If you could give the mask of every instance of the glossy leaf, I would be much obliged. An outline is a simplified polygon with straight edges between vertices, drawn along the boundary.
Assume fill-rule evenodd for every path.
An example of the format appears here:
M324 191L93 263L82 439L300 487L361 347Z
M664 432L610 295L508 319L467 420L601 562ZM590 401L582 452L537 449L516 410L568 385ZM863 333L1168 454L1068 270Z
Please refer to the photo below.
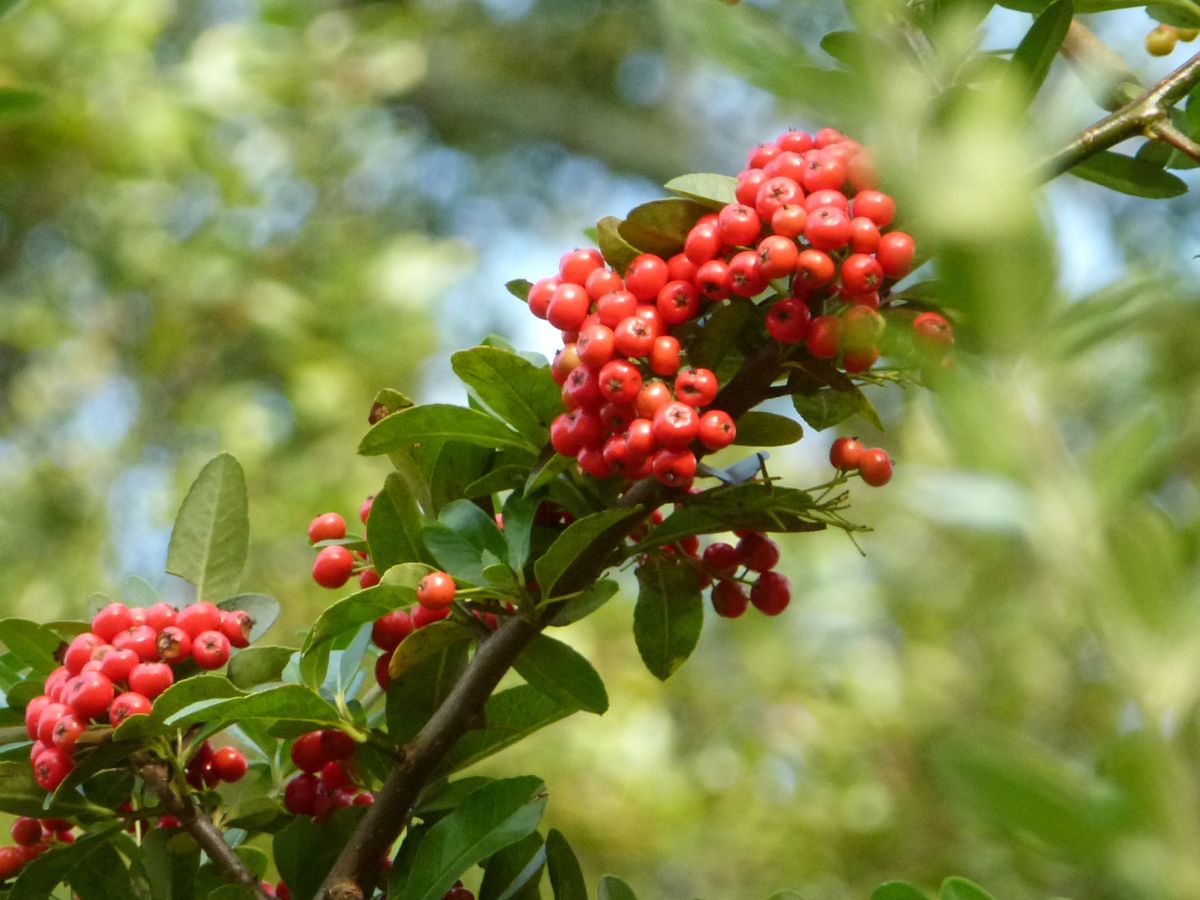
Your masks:
M890 881L879 886L871 893L870 900L928 900L927 896L913 885L907 882L899 881Z
M695 497L688 505L672 513L637 546L640 551L675 542L690 534L711 534L743 529L782 532L804 532L824 529L824 523L812 519L812 497L806 492L790 488L782 488L756 481L718 488Z
M232 685L228 679L214 673L186 678L174 683L154 700L151 714L129 717L114 732L114 739L118 741L145 741L152 737L174 731L165 724L167 718L195 703L208 700L239 697L242 692Z
M363 807L350 807L336 812L324 822L319 824L305 816L296 816L273 837L272 854L279 873L296 898L316 897L320 886L354 828L366 811Z
M952 876L945 879L940 886L938 900L995 900L992 895L974 883L964 878L957 876Z
M109 896L128 897L132 894L125 864L111 844L111 835L121 829L121 824L114 824L85 833L73 843L52 848L28 863L14 882L6 900L45 900L50 897L55 887L71 878L82 867L87 866L87 874L103 880L117 891ZM93 870L101 867L113 870L106 876L97 875Z
M472 643L475 635L472 630L461 623L449 620L440 620L416 630L401 642L394 652L390 663L389 674L392 679L399 679L421 662L455 645Z
M518 490L514 490L505 501L502 509L503 531L508 550L507 563L515 571L520 571L528 560L534 518L541 503L540 498L528 496Z
M237 594L248 550L249 526L245 477L240 464L230 454L220 454L205 465L187 493L176 517L168 548L166 570L196 585L198 598L215 602Z
M409 740L417 733L449 693L466 667L468 653L466 644L457 644L448 647L432 656L417 663L403 678L392 681L387 689L386 716L389 736L393 741L402 742ZM461 738L452 753L457 752L463 743Z
M520 655L514 665L518 674L539 691L564 703L592 713L602 714L608 709L608 698L602 679L585 657L568 645L540 633Z
M397 608L409 606L416 602L416 588L422 578L434 569L422 563L405 563L388 569L383 575L380 584L353 594L328 607L320 614L307 635L302 651L307 655L315 647L377 618Z
M423 560L423 548L419 535L421 527L425 524L418 502L408 483L399 473L393 472L388 475L383 488L373 499L367 523L368 542L373 563L381 575L394 565Z
M468 500L459 500L444 506L439 513L438 520L440 524L449 528L470 542L481 552L487 552L497 559L507 559L508 549L503 532L498 527L494 517L485 512L476 504Z
M534 565L535 576L544 597L550 598L562 593L582 589L583 583L576 585L577 573L589 565L594 565L595 547L627 529L632 522L644 515L641 510L613 509L599 512L576 520L563 531L545 553Z
M1031 28L1022 39L1012 56L1012 66L1030 99L1035 96L1048 74L1051 66L1066 36L1074 11L1071 0L1056 0L1037 15Z
M283 684L260 691L239 696L207 699L193 702L165 719L165 724L172 727L182 727L199 722L234 722L245 720L289 721L315 725L338 725L343 722L336 708L308 687L296 684Z
M165 829L150 829L143 837L133 866L143 874L150 891L150 900L191 900L194 895L193 886L200 859L200 852L194 842L172 841L173 835Z
M396 450L407 450L418 444L435 441L455 441L488 448L507 447L530 450L534 449L528 440L493 417L478 410L447 404L428 404L405 409L388 416L373 426L360 442L359 453L366 455L380 455Z
M600 219L597 223L597 243L606 262L618 273L623 274L630 263L640 252L637 248L629 244L621 235L619 229L621 220L614 216L607 216Z
M509 293L523 302L528 302L528 296L533 284L525 279L514 279L507 282L505 286Z
M468 387L472 395L536 446L544 444L548 438L548 425L562 410L561 392L547 368L539 369L515 353L493 347L479 346L452 354L451 362L454 372Z
M45 805L47 793L35 782L27 754L19 761L0 761L0 811L15 816L43 817L53 815L68 815L84 811L96 812L84 798L78 795L60 798L59 802L47 809Z
M577 707L546 695L529 685L520 685L500 691L489 698L485 706L485 727L466 733L448 754L439 768L444 773L460 770L518 742L534 732L575 712Z
M454 441L446 441L438 449L429 470L429 481L432 506L430 511L436 514L443 508L466 498L467 485L477 481L491 471L501 457L497 449ZM510 461L515 457L529 461L528 451L518 451L508 448L504 457Z
M626 882L614 875L603 875L599 881L598 894L598 900L637 900L636 896Z
M786 446L799 441L803 436L803 428L799 423L789 417L762 411L749 411L741 416L736 422L736 436L734 444L740 446L767 447Z
M1178 196L1187 192L1187 184L1182 179L1146 161L1109 151L1103 151L1090 157L1069 170L1070 174L1116 191L1134 196L1152 199L1163 199Z
M276 646L252 646L239 651L231 657L227 671L230 682L238 688L247 689L266 683L281 680L283 671L294 655L298 652L295 648Z
M543 781L531 775L491 782L468 796L459 807L431 827L420 844L399 900L439 900L455 881L475 863L520 840L535 830L540 820L546 800Z
M711 210L718 210L728 204L736 202L737 179L728 175L708 173L694 173L673 178L664 185L667 190L697 202Z
M680 198L649 201L634 208L618 226L619 235L630 245L645 253L653 253L666 260L681 251L688 233L697 220L710 211L708 207L696 201Z
M49 627L25 619L15 618L0 619L0 643L17 659L24 665L32 668L35 675L46 675L58 665L54 655L63 640Z
M551 829L546 838L545 844L547 868L554 900L589 900L581 867L577 858L563 834L556 829Z
M870 401L858 388L843 390L825 387L811 394L792 394L793 405L797 412L813 429L820 431L840 423L857 413L876 427L882 429L882 422Z
M546 859L546 849L540 836L536 831L494 854L487 860L477 900L539 900L538 886Z
M603 579L590 585L579 594L563 602L550 624L559 627L568 625L585 617L603 605L619 591L618 583L610 579Z
M703 607L696 574L693 568L675 559L655 556L637 569L639 592L634 615L634 635L639 653L648 670L661 680L666 680L690 655L699 639L703 622Z

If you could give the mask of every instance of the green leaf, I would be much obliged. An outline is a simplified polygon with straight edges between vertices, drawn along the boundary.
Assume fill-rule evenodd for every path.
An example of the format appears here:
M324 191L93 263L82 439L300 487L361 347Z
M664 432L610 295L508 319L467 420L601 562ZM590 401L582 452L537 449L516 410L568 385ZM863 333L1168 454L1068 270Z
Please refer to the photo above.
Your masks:
M53 670L59 664L54 655L63 642L61 638L49 627L24 619L16 618L0 619L0 641L17 660L34 670L34 674L44 676Z
M477 481L492 470L494 466L503 458L506 465L518 459L528 464L530 458L527 451L517 451L510 448L502 453L493 448L446 440L438 449L431 466L429 479L433 513L439 512L443 507L467 498L467 486Z
M166 719L183 709L199 702L222 698L233 698L243 695L227 678L214 674L189 677L174 683L154 700L152 711L149 715L131 716L114 730L114 741L147 741L153 737L174 731L165 724Z
M423 548L420 539L420 529L425 524L417 499L406 480L398 473L393 472L388 475L383 488L374 498L368 518L367 531L371 556L377 571L382 574L395 565L406 562L421 561Z
M689 231L699 218L711 211L707 206L692 200L677 198L670 198L647 202L634 208L618 226L618 233L628 244L645 253L654 253L665 260L680 252Z
M168 548L166 570L195 585L199 599L217 601L237 594L248 548L249 527L245 478L241 467L233 455L220 454L205 465L187 493L177 515Z
M1150 4L1146 6L1146 11L1149 16L1159 22L1183 28L1200 28L1200 12L1194 3L1177 0L1179 2ZM1135 0L1126 0L1122 7L1134 7L1143 5Z
M258 641L269 629L277 619L280 611L280 605L274 597L259 593L245 593L231 597L217 604L220 609L227 611L242 610L249 614L253 622L248 638L251 643Z
M645 515L641 508L605 510L576 520L563 531L534 565L535 577L544 597L550 598L581 589L591 582L590 577L585 583L575 584L580 572L594 564L596 548L627 530L633 521Z
M362 807L339 810L320 825L308 817L296 816L273 837L272 853L277 869L296 899L316 896L322 882L366 810Z
M718 210L728 204L736 202L737 178L728 175L707 173L694 173L673 178L664 185L667 190L698 202L710 210Z
M129 897L132 891L123 861L112 845L112 835L123 828L118 822L83 834L73 843L52 848L25 865L8 895L8 900L47 900L56 886L68 880L82 866L87 866L87 874L103 880L117 889L110 897ZM93 870L100 868L112 869L105 878ZM93 893L92 897L102 896Z
M1187 184L1182 179L1146 161L1109 151L1103 151L1090 157L1069 170L1070 174L1116 191L1143 198L1162 199L1178 196L1187 192Z
M379 455L398 450L408 450L425 443L436 441L454 441L487 448L510 447L532 451L536 448L525 438L492 416L478 410L447 404L428 404L405 409L388 416L373 426L360 442L358 453L365 455Z
M1074 13L1071 0L1056 0L1037 15L1030 29L1022 39L1012 56L1012 68L1026 90L1026 96L1032 101L1048 74L1051 66L1065 38Z
M462 769L518 742L534 732L575 712L577 707L546 695L529 685L521 685L497 692L485 704L485 728L470 731L461 738L440 765L439 770L444 774Z
M481 551L489 552L498 559L507 559L508 549L503 532L499 528L494 517L485 512L477 505L469 500L458 500L443 507L439 513L438 519L439 523L453 530L469 541Z
M532 283L525 279L514 279L507 282L505 286L509 293L523 302L527 303L529 293L532 287Z
M119 595L128 606L136 606L147 608L162 600L159 593L148 581L136 575L128 575L122 581L118 590Z
M554 900L588 900L586 886L579 861L562 833L556 829L551 829L545 842L547 869L553 893Z
M598 900L637 900L636 896L626 882L614 875L603 875L599 881L598 894Z
M795 489L778 487L757 480L737 485L720 487L692 497L686 506L672 513L636 547L640 551L675 542L689 535L723 533L735 530L753 530L779 532L802 532L822 530L825 523L812 519L813 499L809 493Z
M665 680L686 660L697 644L703 624L703 606L696 573L691 567L676 559L654 556L636 570L639 593L634 615L634 635L638 650L648 670L661 680Z
M192 900L194 893L193 886L200 860L200 851L194 842L173 840L176 836L163 829L150 829L142 839L134 865L144 876L150 891L150 900Z
M389 668L389 674L392 679L399 679L421 662L450 647L460 644L466 645L474 641L474 634L471 629L461 623L449 620L442 620L430 624L415 631L402 641L393 654Z
M477 900L539 900L540 895L538 888L546 857L545 845L537 831L493 854L486 862L484 874Z
M477 585L482 584L484 580L483 548L479 547L465 535L446 525L438 523L424 527L421 532L421 539L426 550L440 568L449 574L457 581Z
M563 602L550 624L557 627L566 626L587 616L602 606L618 592L620 586L612 579L602 579L586 587L581 593Z
M539 823L546 800L543 782L533 775L491 782L468 796L459 807L431 827L421 842L400 898L404 900L439 900L459 876L476 863L533 832Z
M813 429L820 431L838 424L857 413L873 425L882 430L882 422L869 399L857 387L847 390L824 387L811 394L792 394L793 405L797 412Z
M514 666L519 675L539 691L564 703L592 713L602 714L608 709L608 698L602 679L586 658L568 645L540 633L517 659Z
M0 761L0 811L16 816L44 817L58 815L70 815L84 811L93 812L90 804L82 796L64 797L48 810L45 805L48 794L35 782L27 754L21 761Z
M850 31L835 31L827 34L820 40L820 47L834 59L850 67L859 67L864 59L866 51L863 36L856 32Z
M623 274L632 260L642 252L627 242L621 235L619 229L621 220L614 216L607 216L600 219L597 223L597 243L607 264L617 272Z
M939 900L996 900L990 894L974 883L964 878L957 876L952 876L945 879L940 886Z
M763 411L749 411L741 416L736 423L736 437L733 444L740 446L770 447L791 445L803 438L803 427L791 418Z
M508 550L507 562L514 572L519 572L528 560L534 519L541 502L540 498L528 496L519 490L514 490L505 501L502 510L503 531Z
M320 614L307 636L301 652L308 655L316 647L400 607L407 607L416 602L416 588L422 578L434 569L422 563L405 563L390 568L383 574L380 584L353 594L328 607Z
M926 895L910 883L901 881L890 881L879 886L871 893L870 900L928 900Z
M539 368L515 353L493 347L479 346L454 353L451 358L452 369L467 386L472 396L517 430L534 446L540 446L548 441L548 425L562 410L561 392L550 373L549 367Z
M391 682L387 690L386 715L389 736L394 742L402 743L415 736L449 693L466 667L468 654L466 644L455 644L418 663L400 679ZM451 753L457 752L465 738L460 740Z
M199 722L213 723L246 720L289 721L317 725L344 725L337 709L309 687L296 684L283 684L260 691L233 697L219 697L193 702L166 718L165 724L174 727L182 727Z
M229 663L227 674L231 683L240 689L248 689L264 683L281 680L283 671L293 656L299 651L295 648L276 646L254 646L244 649L233 655Z

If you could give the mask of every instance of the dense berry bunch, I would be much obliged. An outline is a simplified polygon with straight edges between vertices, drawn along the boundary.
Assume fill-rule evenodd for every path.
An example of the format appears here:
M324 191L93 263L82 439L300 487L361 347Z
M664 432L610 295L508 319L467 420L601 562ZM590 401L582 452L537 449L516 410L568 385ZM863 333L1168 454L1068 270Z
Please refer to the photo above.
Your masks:
M768 616L778 615L787 607L791 599L790 583L786 577L774 570L780 559L780 551L775 542L759 531L737 531L737 544L715 542L708 545L700 558L703 580L712 582L710 598L714 610L723 617L736 618L742 615L751 604Z
M365 526L372 506L373 498L369 496L360 507L359 517L365 529L361 539L348 539L345 519L336 512L325 513L313 519L308 528L309 543L320 546L311 571L313 578L322 587L337 589L345 585L352 575L357 574L360 587L364 589L379 583L379 575L366 548Z
M73 843L75 839L72 822L61 819L39 819L21 815L12 822L11 833L14 845L0 847L0 880L6 880L19 874L26 864L53 847Z
M530 311L561 330L564 344L552 366L567 410L551 424L551 440L556 452L576 458L581 470L599 479L617 475L634 480L652 475L671 487L688 486L695 475L697 453L725 448L736 436L735 423L719 402L720 381L710 369L688 365L691 325L724 304L753 304L766 336L817 359L831 361L846 373L866 372L879 360L889 287L913 269L915 245L911 235L891 228L896 211L893 199L875 188L870 159L858 144L829 128L812 135L796 130L755 148L737 179L733 202L697 217L674 256L640 253L618 274L595 249L575 250L561 257L558 274L534 282L526 297ZM937 313L924 313L911 322L916 347L941 360L954 339L949 322Z
M322 821L336 810L353 805L368 805L374 802L374 794L356 785L352 759L356 745L351 737L336 727L307 732L297 737L291 746L290 757L299 772L288 781L284 789L284 807L292 814L309 816Z
M89 630L77 635L66 647L61 664L44 679L43 692L26 705L25 722L29 737L34 741L30 758L38 785L53 791L73 768L73 749L92 723L102 722L116 726L132 715L149 714L154 699L172 684L181 665L208 670L220 668L228 661L232 647L247 647L254 619L243 610L223 610L203 600L178 610L165 602L142 609L112 602L95 614Z
M830 451L830 462L836 468L842 471L856 470L864 482L871 486L882 486L892 478L893 468L889 455L881 448L866 448L854 437L839 437L832 445Z

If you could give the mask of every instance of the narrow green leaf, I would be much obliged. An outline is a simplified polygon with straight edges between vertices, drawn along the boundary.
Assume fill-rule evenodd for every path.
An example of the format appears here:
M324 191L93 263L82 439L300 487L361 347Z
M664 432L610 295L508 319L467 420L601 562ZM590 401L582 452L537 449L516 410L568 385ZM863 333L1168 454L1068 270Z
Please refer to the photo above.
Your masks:
M198 597L215 602L237 594L248 549L249 526L245 478L240 464L230 454L220 454L205 465L187 493L177 515L168 548L166 570L196 585Z
M608 698L602 679L586 658L568 645L540 633L520 655L514 665L518 674L539 691L564 703L592 713L602 714L608 709Z
M801 417L815 430L820 431L838 424L857 413L876 427L882 429L882 422L869 399L857 387L847 390L824 387L811 394L796 393L792 395L793 406Z
M151 738L174 731L165 724L167 718L195 703L220 698L231 698L243 695L227 678L213 674L190 677L174 683L155 699L151 714L128 717L114 732L114 740L119 742L130 741L147 741Z
M474 396L497 416L512 426L534 446L540 446L548 441L548 425L562 410L561 392L547 368L538 368L515 353L492 347L478 346L454 353L451 358L452 368Z
M285 684L239 696L207 699L193 702L166 718L165 724L174 727L182 727L199 722L214 723L247 720L289 721L317 725L342 725L342 719L336 708L314 691L304 685Z
M952 876L945 879L940 886L939 900L995 900L992 895L974 883L964 878L957 876Z
M736 202L737 179L723 174L697 173L684 175L672 179L663 186L669 191L691 199L711 210L718 210L727 204Z
M90 804L78 795L64 798L47 812L45 805L47 794L35 781L26 753L21 761L0 761L0 811L15 816L30 816L39 818L56 815L69 815L83 811L90 811Z
M572 572L581 568L583 564L594 563L595 546L603 544L604 540L628 527L632 522L645 514L639 509L613 509L599 512L576 520L563 531L534 566L535 576L544 597L551 598L560 593L581 589L584 585L573 585Z
M614 216L607 216L600 219L597 223L597 243L606 262L617 272L623 274L631 262L640 252L637 248L629 244L621 235L619 229L621 220Z
M742 415L736 422L736 436L733 444L740 446L770 447L791 445L803 438L803 427L791 418L767 412L752 410Z
M489 857L485 866L484 875L478 894L478 900L540 900L538 888L546 858L546 850L541 836L535 831Z
M645 253L652 253L666 259L680 252L689 231L699 219L710 211L709 207L696 201L680 198L669 198L647 202L635 207L618 226L618 233L629 245Z
M280 680L284 669L293 656L299 651L295 648L276 646L252 646L238 652L231 658L227 672L230 682L238 688L247 689L266 683Z
M449 574L457 581L475 585L483 584L484 578L483 549L471 541L467 536L444 524L436 523L421 529L421 539L427 553L432 556L438 567Z
M563 602L550 624L557 627L562 627L580 620L605 604L619 591L619 585L611 579L602 579L590 585L579 594Z
M508 549L503 532L499 528L494 517L485 512L476 504L468 500L458 500L443 507L439 513L438 519L439 523L457 532L481 550L489 552L498 559L506 558Z
M834 59L850 67L857 67L861 65L866 52L862 35L852 31L835 31L827 34L820 40L820 47Z
M871 893L870 900L928 900L927 896L913 885L907 882L897 881L890 881L879 886Z
M493 417L480 411L448 404L428 404L405 409L388 416L373 426L360 442L358 453L365 455L379 455L398 450L410 450L415 446L434 441L455 441L488 448L507 447L529 450L536 449L528 440Z
M519 572L528 560L534 518L541 503L540 498L527 496L519 490L514 490L504 502L502 516L504 536L508 549L508 563L514 572Z
M509 293L523 302L528 302L528 296L533 284L525 279L514 279L507 282L505 286Z
M598 900L637 900L636 896L626 882L614 875L603 875L599 881L598 894Z
M410 606L416 602L416 588L422 578L434 569L422 563L406 563L389 568L383 575L380 584L351 595L326 608L318 617L308 634L302 649L304 654L310 653L314 648L398 608Z
M533 832L539 823L546 800L543 781L533 775L491 782L466 798L458 808L431 827L419 846L402 894L402 900L438 900L464 872L476 863Z
M1035 96L1048 74L1051 66L1066 36L1074 11L1071 0L1056 0L1037 15L1030 29L1022 39L1012 56L1012 67L1025 89L1027 98L1031 99Z
M15 618L0 619L0 641L15 658L25 665L31 667L36 675L46 675L58 665L54 655L62 643L61 637L48 627L25 619Z
M554 900L588 900L588 896L582 870L577 858L563 834L556 829L551 829L545 843L547 867L553 893Z
M1153 199L1163 199L1178 196L1187 192L1187 184L1180 178L1146 161L1109 151L1103 151L1090 157L1069 170L1070 174L1116 191L1135 196Z
M442 620L430 624L415 631L402 641L394 652L390 663L389 674L392 679L401 678L418 664L450 647L460 644L466 645L473 641L474 635L471 629L460 623L449 620Z
M393 472L388 475L383 488L374 498L368 518L367 527L368 541L372 559L379 573L385 572L393 566L405 562L421 561L422 546L418 535L424 523L418 501L407 482L400 474Z
M449 693L466 667L468 654L466 644L455 644L418 663L402 678L392 681L387 689L386 715L389 738L401 744L415 736ZM457 753L465 739L460 739L451 754Z
M150 900L192 900L194 894L193 885L200 862L200 852L194 842L173 840L175 836L165 829L150 829L144 836L139 847L135 865L146 879L150 892Z
M661 680L665 680L686 660L697 644L703 624L703 606L695 570L676 559L654 556L637 569L639 593L634 615L634 636L640 654L649 671Z
M439 769L444 774L465 768L518 742L534 732L571 714L578 709L574 704L568 704L546 695L529 685L520 685L494 694L485 705L485 727L468 732L458 742L443 761Z
M806 492L790 488L783 488L757 481L731 486L720 487L692 497L686 506L673 512L636 547L641 551L675 542L689 535L723 533L734 530L752 530L782 532L804 532L824 529L824 523L812 518L813 498Z
M131 878L124 859L112 843L104 843L89 856L86 866L76 866L70 877L70 884L78 900L111 900L115 898L131 897L133 893Z
M84 834L73 843L52 848L26 864L13 884L7 900L45 900L52 895L54 888L68 879L82 866L87 865L89 869L93 866L101 863L114 866L126 875L124 882L128 885L128 878L123 862L116 854L111 843L112 835L121 830L122 825L118 823L102 827ZM116 896L129 896L131 892L127 892Z
M320 825L308 817L296 816L274 836L272 843L272 855L282 879L286 882L295 898L308 898L316 896L322 883L342 849L365 812L365 807L341 809Z

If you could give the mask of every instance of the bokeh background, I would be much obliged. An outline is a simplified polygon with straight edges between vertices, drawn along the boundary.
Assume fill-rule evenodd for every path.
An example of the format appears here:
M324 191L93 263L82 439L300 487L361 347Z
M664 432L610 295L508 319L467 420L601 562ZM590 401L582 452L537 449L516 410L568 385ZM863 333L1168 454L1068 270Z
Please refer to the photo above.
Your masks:
M875 528L854 546L839 532L783 541L796 601L783 617L710 622L695 656L664 686L642 669L631 638L629 596L562 634L595 661L613 695L609 714L564 721L488 763L493 773L537 772L551 787L548 821L572 838L589 880L615 871L645 897L760 898L785 887L813 900L865 897L879 881L903 877L933 888L946 874L967 874L1001 898L1194 898L1200 895L1200 529L1200 315L1195 200L1133 200L1068 177L1039 190L1027 176L1033 162L1101 113L1060 62L1028 117L1003 79L981 92L944 92L978 49L1010 49L1031 22L1027 14L948 1L920 68L889 39L884 5L782 0L423 0L361 3L306 0L28 0L0 20L0 597L4 615L78 616L94 590L118 596L131 573L178 593L162 572L170 523L187 484L209 456L228 449L247 469L253 528L247 586L282 598L278 642L286 642L334 597L311 583L305 524L329 509L351 516L387 474L379 460L354 457L375 390L392 385L424 401L460 398L445 357L491 332L548 353L556 337L502 289L506 279L547 275L596 219L660 195L662 181L687 171L738 171L748 147L789 127L838 126L877 147L906 222L940 261L941 298L960 314L960 373L936 393L876 391L887 434L854 420L843 427L892 452L898 473L886 490L854 489L855 516ZM1139 46L1152 21L1134 9L1091 18L1091 24L1146 81L1159 77L1192 50L1154 61ZM850 78L815 82L805 65L834 66L818 45L828 31L857 28L878 40ZM772 456L772 471L802 485L826 480L828 432Z

